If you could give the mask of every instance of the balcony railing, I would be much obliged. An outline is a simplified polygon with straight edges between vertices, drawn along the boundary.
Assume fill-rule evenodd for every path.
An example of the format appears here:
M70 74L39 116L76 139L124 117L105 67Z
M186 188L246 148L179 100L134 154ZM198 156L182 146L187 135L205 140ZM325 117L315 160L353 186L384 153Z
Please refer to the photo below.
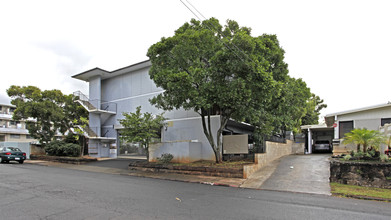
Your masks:
M117 104L113 102L109 102L105 101L99 99L91 100L86 95L79 91L73 93L74 97L75 96L80 98L76 101L79 101L89 112L93 111L104 112L112 112L116 113L117 109Z
M96 127L86 127L84 128L80 128L84 131L84 135L89 138L116 138L116 132L114 128ZM101 133L100 134L100 135L97 134Z

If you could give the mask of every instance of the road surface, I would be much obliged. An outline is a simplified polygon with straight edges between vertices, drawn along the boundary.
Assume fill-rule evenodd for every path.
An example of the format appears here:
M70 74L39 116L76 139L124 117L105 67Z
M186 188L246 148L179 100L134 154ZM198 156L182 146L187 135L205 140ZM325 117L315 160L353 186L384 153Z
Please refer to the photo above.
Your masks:
M391 213L391 205L388 203L340 198L320 195L224 187L162 180L101 173L97 173L29 164L0 164L0 219L134 219L390 219Z

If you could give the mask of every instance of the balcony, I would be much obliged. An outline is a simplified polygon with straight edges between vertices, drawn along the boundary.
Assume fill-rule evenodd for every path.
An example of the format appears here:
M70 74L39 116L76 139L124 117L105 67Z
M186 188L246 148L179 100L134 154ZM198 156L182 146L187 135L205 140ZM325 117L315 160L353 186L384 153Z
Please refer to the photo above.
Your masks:
M91 113L102 114L108 114L115 115L117 110L117 104L113 102L109 102L101 100L95 99L96 100L91 100L85 95L82 92L78 91L72 94L80 99L76 100L78 102L89 112Z
M84 136L88 138L89 139L103 140L111 141L115 141L117 136L116 132L114 128L98 127L88 127L82 128L81 126L77 126L84 132Z

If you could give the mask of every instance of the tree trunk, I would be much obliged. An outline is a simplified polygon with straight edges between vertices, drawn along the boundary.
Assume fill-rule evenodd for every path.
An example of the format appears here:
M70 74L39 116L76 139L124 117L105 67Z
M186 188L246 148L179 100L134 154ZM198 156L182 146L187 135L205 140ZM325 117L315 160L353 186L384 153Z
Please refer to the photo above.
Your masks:
M214 141L211 129L210 116L210 111L206 111L205 109L201 109L201 113L202 123L204 133L210 144L215 155L215 159L216 163L222 162L221 161L220 154L218 151L218 149ZM207 117L208 123L208 127L206 124L206 115Z
M367 145L365 143L363 146L363 152L366 153L367 151Z
M147 162L149 162L149 144L147 141L145 144L145 148L146 154Z
M229 119L229 118L222 116L220 118L220 127L217 132L217 146L219 157L219 162L222 162L222 151L221 153L222 145L222 134L223 130L225 127Z
M85 137L84 136L80 136L82 144L81 149L80 156L83 157L84 156L85 146Z
M222 143L221 139L223 130L227 123L229 119L229 117L224 116L220 116L221 118L220 125L217 131L217 145L214 141L214 140L211 127L211 120L210 118L211 114L210 110L208 110L202 109L201 112L203 131L209 142L215 155L215 162L217 163L221 163L222 161L222 153L221 151L222 147ZM206 122L207 119L208 125Z
M361 151L360 150L360 144L357 144L357 152Z

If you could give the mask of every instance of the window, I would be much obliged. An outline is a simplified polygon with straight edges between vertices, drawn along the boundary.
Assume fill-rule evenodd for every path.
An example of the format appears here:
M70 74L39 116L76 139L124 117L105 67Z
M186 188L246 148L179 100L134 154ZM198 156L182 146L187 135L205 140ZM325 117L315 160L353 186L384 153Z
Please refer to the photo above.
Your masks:
M35 138L30 135L28 135L27 134L26 139L33 139Z
M344 136L345 134L351 132L349 131L353 130L353 121L345 121L343 122L339 122L339 137L340 139L344 138Z
M15 121L10 121L10 125L16 125L18 123Z
M10 113L14 112L16 109L16 108L11 107L10 109Z
M0 135L0 142L4 142L5 140L5 135Z
M11 139L20 139L20 135L18 134L12 134L10 135Z
M384 126L386 124L391 124L391 118L382 118L381 121L381 126Z

